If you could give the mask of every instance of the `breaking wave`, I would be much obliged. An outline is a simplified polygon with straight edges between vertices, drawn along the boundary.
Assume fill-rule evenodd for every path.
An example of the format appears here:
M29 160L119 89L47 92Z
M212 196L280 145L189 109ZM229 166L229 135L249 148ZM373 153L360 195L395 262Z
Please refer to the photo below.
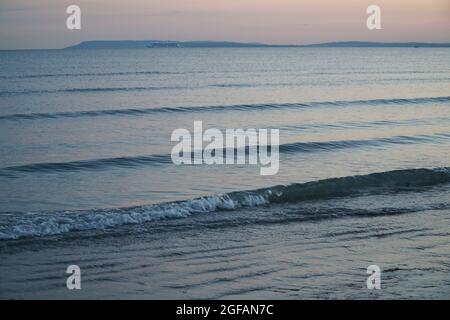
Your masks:
M231 210L275 204L292 203L304 201L315 201L338 197L356 196L364 194L377 194L386 192L410 191L441 184L450 183L450 168L438 168L434 169L414 169L390 171L365 175L342 177L288 185L282 185L248 191L239 191L226 194L219 194L190 200L149 205L130 208L108 209L85 211L75 211L17 214L11 215L8 222L0 226L0 239L4 240L64 234L70 232L89 230L102 230L130 224L139 224L164 219L186 218L194 214ZM399 214L406 211L398 210ZM342 217L346 214L343 210Z

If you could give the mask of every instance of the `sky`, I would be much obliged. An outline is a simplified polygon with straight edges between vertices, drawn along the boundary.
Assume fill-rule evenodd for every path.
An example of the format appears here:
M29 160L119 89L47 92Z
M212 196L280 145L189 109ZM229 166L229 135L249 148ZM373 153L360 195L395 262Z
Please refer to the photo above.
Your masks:
M450 0L259 0L31 0L0 0L0 49L28 49L61 48L89 40L206 40L252 42L275 44L304 44L337 41L364 40L369 41L402 42L414 41L425 42L450 42ZM381 8L382 30L368 30L366 26L367 15L366 8L373 3ZM66 25L66 8L74 3L81 8L81 30L67 30Z

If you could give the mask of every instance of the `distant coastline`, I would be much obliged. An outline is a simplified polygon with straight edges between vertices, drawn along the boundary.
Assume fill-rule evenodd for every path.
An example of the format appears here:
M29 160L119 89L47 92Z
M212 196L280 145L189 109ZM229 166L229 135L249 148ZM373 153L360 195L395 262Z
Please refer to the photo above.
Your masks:
M333 42L299 45L276 45L260 43L229 42L227 41L172 41L150 40L97 40L93 41L85 41L75 45L63 49L109 49L132 48L267 48L276 47L274 48L291 47L309 47L352 48L358 47L359 48L366 47L370 48L377 47L402 48L450 48L450 43L435 43L413 42L381 42L353 41Z

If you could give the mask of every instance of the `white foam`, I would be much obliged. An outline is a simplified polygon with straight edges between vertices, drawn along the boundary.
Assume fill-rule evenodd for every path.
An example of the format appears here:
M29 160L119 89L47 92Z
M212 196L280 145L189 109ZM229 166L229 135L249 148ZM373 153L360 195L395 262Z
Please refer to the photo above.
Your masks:
M269 202L263 196L248 194L240 201L231 199L230 195L217 195L179 202L159 204L126 209L89 211L88 212L72 211L36 214L22 214L17 216L15 220L11 224L4 226L0 226L0 239L5 240L29 237L57 235L73 231L94 230L101 230L122 225L133 224L138 224L157 220L175 218L184 218L196 213L204 213L213 212L219 210L232 210L244 206L257 206L265 204Z

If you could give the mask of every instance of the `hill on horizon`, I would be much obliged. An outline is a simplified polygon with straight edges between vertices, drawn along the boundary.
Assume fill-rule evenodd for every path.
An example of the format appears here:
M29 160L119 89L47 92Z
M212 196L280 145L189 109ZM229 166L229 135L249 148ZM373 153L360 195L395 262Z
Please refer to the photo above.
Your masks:
M131 48L249 48L272 47L353 47L394 47L398 48L403 47L410 47L415 48L419 47L428 48L450 48L450 43L435 43L413 42L380 42L358 41L352 41L330 42L313 44L297 45L290 44L282 45L278 45L258 43L250 43L226 41L187 41L153 40L94 40L92 41L84 41L76 45L70 46L63 49L108 49Z

